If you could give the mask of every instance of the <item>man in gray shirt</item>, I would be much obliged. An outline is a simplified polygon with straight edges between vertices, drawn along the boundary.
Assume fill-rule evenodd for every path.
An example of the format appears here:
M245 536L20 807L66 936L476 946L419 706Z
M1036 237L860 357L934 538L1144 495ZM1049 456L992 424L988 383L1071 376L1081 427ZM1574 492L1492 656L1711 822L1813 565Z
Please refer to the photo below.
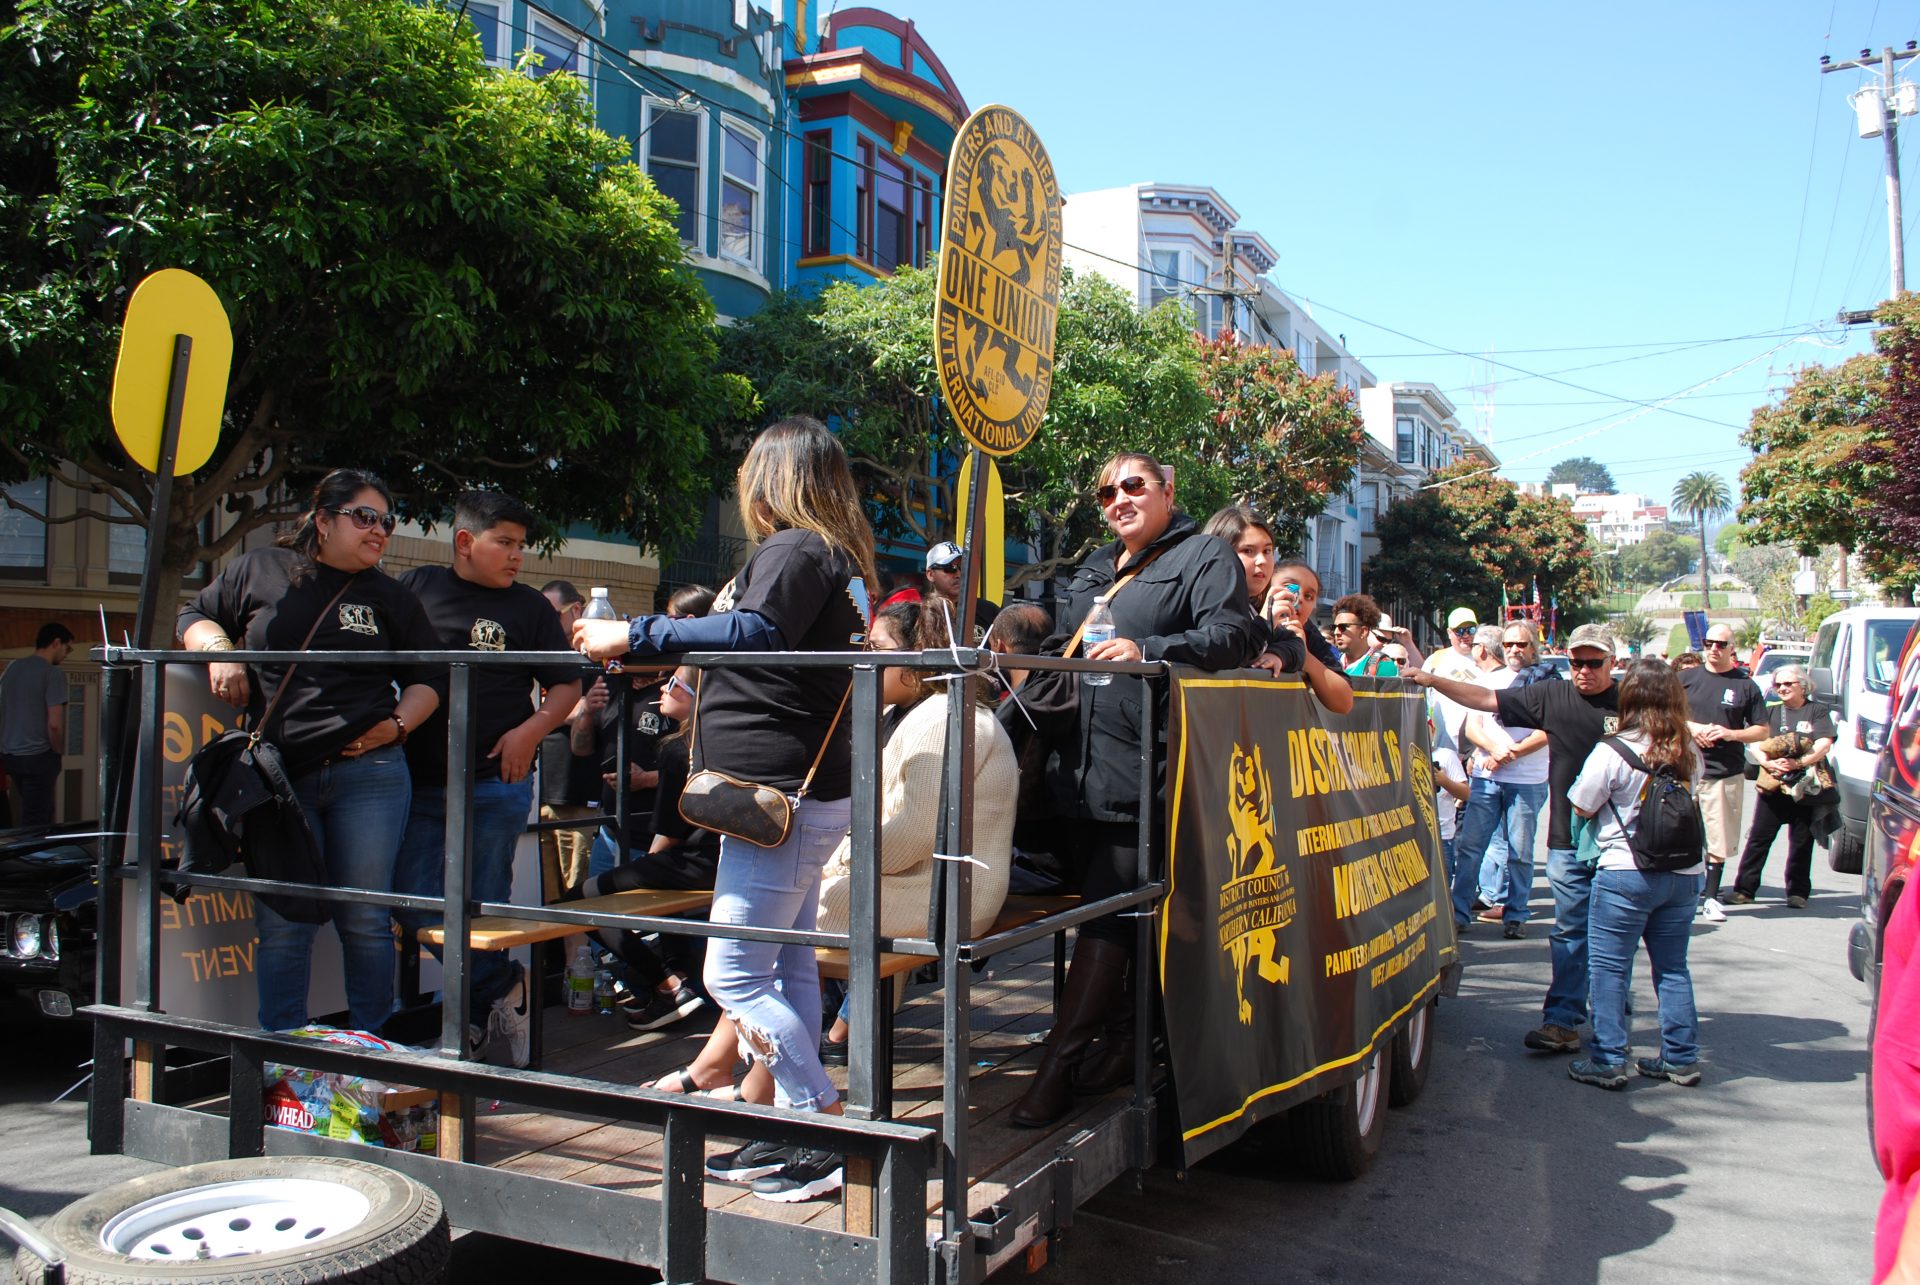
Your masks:
M68 698L67 681L58 669L71 650L75 635L65 625L52 621L39 629L33 654L10 663L0 675L0 759L22 799L21 825L46 828L53 824L55 790L61 766L61 755L65 742L65 709Z

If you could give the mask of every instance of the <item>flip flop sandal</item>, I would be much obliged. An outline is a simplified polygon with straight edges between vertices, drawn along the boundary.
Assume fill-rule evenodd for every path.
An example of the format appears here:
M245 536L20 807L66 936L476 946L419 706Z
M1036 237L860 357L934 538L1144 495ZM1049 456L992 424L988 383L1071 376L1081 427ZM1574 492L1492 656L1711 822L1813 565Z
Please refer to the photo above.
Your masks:
M679 1087L671 1089L659 1089L656 1081L656 1091L675 1093L690 1096L703 1092L690 1074L690 1066L684 1066L668 1074L670 1078L676 1079Z

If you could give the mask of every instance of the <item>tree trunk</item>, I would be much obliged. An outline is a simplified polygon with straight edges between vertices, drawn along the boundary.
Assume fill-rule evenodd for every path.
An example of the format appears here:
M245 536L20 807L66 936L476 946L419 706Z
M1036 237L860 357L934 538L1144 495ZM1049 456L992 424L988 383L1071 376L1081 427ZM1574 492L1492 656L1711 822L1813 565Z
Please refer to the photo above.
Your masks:
M1703 510L1698 514L1701 561L1700 569L1703 594L1703 610L1711 610L1711 580L1706 527L1707 513Z

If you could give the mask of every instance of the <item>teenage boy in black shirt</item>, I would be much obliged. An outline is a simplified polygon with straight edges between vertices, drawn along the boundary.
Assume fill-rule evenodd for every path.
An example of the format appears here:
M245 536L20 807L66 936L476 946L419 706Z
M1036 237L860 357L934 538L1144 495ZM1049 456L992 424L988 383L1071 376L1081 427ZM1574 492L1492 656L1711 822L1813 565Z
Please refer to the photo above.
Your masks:
M1508 728L1535 728L1547 732L1550 763L1549 879L1555 898L1555 925L1550 937L1552 977L1544 1005L1542 1025L1524 1036L1525 1047L1543 1052L1579 1052L1578 1026L1586 1020L1588 993L1588 916L1593 870L1575 857L1568 792L1597 743L1618 726L1618 692L1610 673L1615 652L1611 634L1601 625L1587 624L1574 630L1568 642L1573 681L1542 682L1496 690L1418 670L1403 676L1470 709L1493 714Z
M400 578L420 601L443 650L466 648L486 652L565 652L571 650L552 606L536 589L516 582L533 516L523 504L499 492L468 491L456 503L452 566L414 568ZM475 666L471 672L473 802L471 887L477 900L504 901L510 898L514 852L532 808L530 772L543 738L563 722L580 696L579 665ZM408 738L407 751L415 791L396 869L395 890L414 895L442 895L447 803L447 722L437 717ZM478 1058L493 1033L506 1037L514 1066L529 1064L529 1002L523 969L500 952L472 952L469 1054ZM426 911L397 911L395 917L408 932L439 922L440 915ZM446 709L447 674L434 678ZM536 683L545 693L535 709Z

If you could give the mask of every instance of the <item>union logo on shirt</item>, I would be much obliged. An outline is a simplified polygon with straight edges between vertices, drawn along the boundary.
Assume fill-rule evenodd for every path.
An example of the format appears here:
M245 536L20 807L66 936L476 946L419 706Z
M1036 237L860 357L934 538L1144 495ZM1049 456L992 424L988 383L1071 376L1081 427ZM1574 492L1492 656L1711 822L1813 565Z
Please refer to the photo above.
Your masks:
M507 635L504 626L497 622L483 618L477 618L470 629L469 648L499 652L506 650Z
M371 636L378 636L380 632L372 606L364 604L342 603L338 606L338 625L344 631Z

